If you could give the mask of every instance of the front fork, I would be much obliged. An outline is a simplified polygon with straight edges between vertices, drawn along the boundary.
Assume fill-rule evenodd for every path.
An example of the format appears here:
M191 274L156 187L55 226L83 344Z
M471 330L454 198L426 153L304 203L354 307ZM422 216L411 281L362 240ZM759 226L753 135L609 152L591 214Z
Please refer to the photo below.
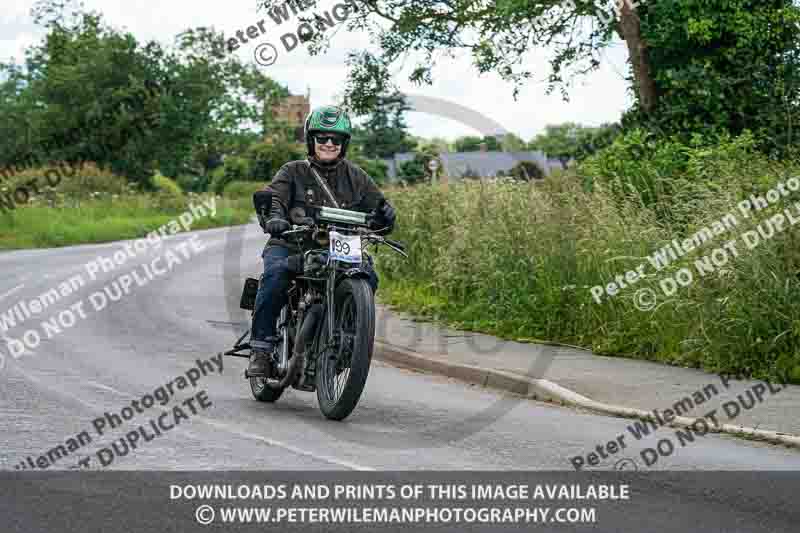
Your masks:
M328 337L328 342L332 342L334 338L334 332L335 304L334 299L336 275L337 273L335 264L329 264L329 276L326 288L327 295Z

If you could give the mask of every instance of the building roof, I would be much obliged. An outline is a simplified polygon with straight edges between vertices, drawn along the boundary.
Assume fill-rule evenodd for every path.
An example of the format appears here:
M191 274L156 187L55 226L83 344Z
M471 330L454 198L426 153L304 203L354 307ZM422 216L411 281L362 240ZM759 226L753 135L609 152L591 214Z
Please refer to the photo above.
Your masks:
M442 152L438 156L443 166L443 174L456 178L463 177L466 172L481 177L495 177L501 171L507 173L521 161L532 161L538 164L547 175L555 168L563 168L559 160L549 159L544 153L536 151L504 152L500 151L474 152ZM396 171L401 164L414 158L415 153L411 152L396 153L393 159L383 159L389 165L389 177L395 179Z
M549 173L550 169L546 156L542 153L537 151L517 152L502 152L498 151L484 152L472 152L443 153L439 156L447 175L457 177L462 176L468 172L481 177L494 177L499 171L508 172L521 161L532 161L538 164L544 172Z

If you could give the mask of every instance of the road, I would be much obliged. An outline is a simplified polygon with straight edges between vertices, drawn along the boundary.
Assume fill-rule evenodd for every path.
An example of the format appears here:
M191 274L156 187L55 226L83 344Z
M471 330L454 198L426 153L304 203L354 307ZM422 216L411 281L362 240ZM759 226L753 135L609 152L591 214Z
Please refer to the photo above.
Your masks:
M243 275L258 274L263 237L253 225L246 229L221 229L175 235L158 250L148 248L111 272L98 272L92 281L85 265L122 249L121 243L0 253L0 314L21 301L30 301L78 274L87 284L4 334L16 340L36 327L43 338L35 349L17 358L0 342L4 360L0 380L0 469L26 468L54 447L86 430L93 442L53 462L47 470L80 468L78 461L89 456L88 470L572 470L571 458L585 455L621 434L631 422L514 397L432 375L395 368L375 361L360 405L347 421L337 424L324 419L317 408L315 395L291 390L273 405L253 401L243 375L246 359L225 358L223 373L210 372L188 390L179 391L166 409L204 389L211 406L197 411L169 431L103 467L94 452L161 411L160 405L102 437L95 434L92 422L106 412L115 413L194 367L197 359L208 360L231 345L247 315L236 308ZM659 460L650 470L719 470L800 471L800 454L796 450L709 434ZM129 294L95 312L88 296L122 275L191 237L204 248L142 286L133 285ZM39 323L83 301L83 319L75 309L76 323L48 339ZM638 452L658 439L639 442L603 461L597 468L610 471L616 462L627 457L645 469ZM661 428L661 435L674 434L674 430Z

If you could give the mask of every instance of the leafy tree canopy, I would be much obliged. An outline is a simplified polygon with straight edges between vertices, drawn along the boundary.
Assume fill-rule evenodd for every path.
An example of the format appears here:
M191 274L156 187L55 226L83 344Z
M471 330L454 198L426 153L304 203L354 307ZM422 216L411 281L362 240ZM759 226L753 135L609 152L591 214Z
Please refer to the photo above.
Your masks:
M549 91L559 90L566 99L571 79L599 68L605 49L621 38L627 48L630 66L629 87L635 96L635 108L624 124L645 122L664 132L689 138L694 133L740 132L746 129L756 132L764 148L773 151L797 142L792 126L800 104L798 65L800 38L800 8L795 0L610 0L494 0L490 2L467 0L442 1L422 0L360 0L360 10L349 17L348 28L370 34L375 51L355 51L349 54L350 75L345 97L354 109L367 110L374 103L373 95L391 92L395 66L412 61L409 79L416 84L432 84L435 68L451 59L458 52L468 52L478 73L494 72L512 84L514 97L528 80L545 80ZM546 53L549 66L545 72L532 72L530 57ZM316 40L325 40L331 33L317 32ZM283 0L266 0L267 7Z
M372 111L368 115L366 121L354 131L354 144L361 146L364 155L369 158L389 158L398 153L411 151L415 144L408 134L404 114L409 108L400 92L387 95L375 95Z
M95 161L134 181L146 183L157 167L170 177L187 167L213 165L225 151L244 139L252 139L252 124L260 125L263 113L262 104L266 95L285 90L255 70L219 53L222 36L207 28L191 29L177 36L174 48L166 49L157 42L140 43L134 36L105 24L100 14L83 10L70 1L40 0L33 9L34 20L48 31L43 41L27 50L24 65L2 64L0 70L0 166L17 164L21 161Z
M454 146L456 152L464 152L479 151L481 143L486 145L488 151L498 151L502 150L501 144L496 137L492 136L476 137L478 136L466 136L455 139Z
M564 166L571 160L580 160L611 144L621 128L617 125L605 124L599 127L589 127L570 122L557 125L547 125L544 132L536 136L528 145L528 149L542 151L549 156L558 159Z

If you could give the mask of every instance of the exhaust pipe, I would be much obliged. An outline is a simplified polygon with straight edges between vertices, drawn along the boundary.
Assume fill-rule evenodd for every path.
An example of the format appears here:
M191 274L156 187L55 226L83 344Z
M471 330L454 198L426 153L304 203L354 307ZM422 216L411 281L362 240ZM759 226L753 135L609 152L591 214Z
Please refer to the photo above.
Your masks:
M303 350L308 340L312 338L317 329L317 325L322 317L324 312L324 308L322 304L314 304L307 312L299 332L295 340L295 345L293 351L294 355L290 361L288 370L285 376L279 383L274 385L267 383L267 386L274 389L284 389L289 386L299 377L298 373L303 370L305 359L305 354Z

